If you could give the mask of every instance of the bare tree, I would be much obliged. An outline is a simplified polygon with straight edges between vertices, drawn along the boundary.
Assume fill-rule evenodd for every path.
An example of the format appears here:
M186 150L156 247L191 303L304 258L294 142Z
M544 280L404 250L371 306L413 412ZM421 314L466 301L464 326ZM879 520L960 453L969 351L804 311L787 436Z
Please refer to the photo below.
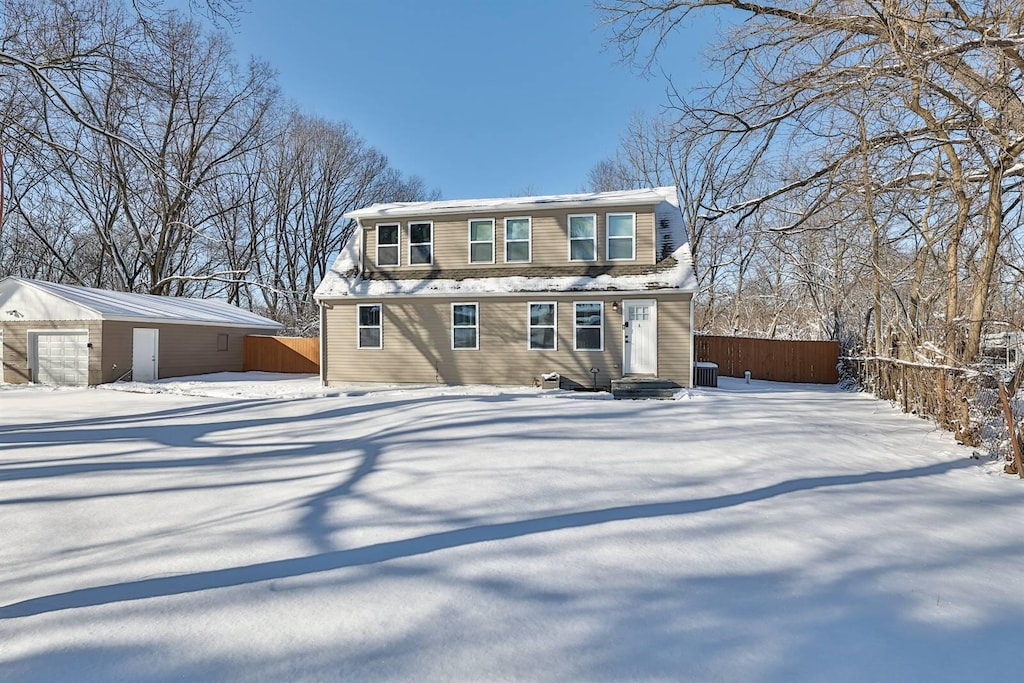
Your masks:
M270 202L271 221L263 245L266 257L259 265L259 280L269 285L264 297L269 313L301 330L315 329L317 318L312 292L325 274L331 257L340 251L352 233L354 223L342 217L346 212L368 204L387 201L410 201L428 198L419 179L407 179L390 166L386 157L368 144L346 124L333 123L292 111L282 136L264 151L266 171L263 175L266 195Z
M738 20L712 64L720 73L718 84L673 102L689 136L727 141L729 153L744 161L731 176L739 191L724 193L706 214L709 220L743 218L768 209L788 218L774 228L796 231L842 224L845 209L860 205L864 224L872 236L874 344L881 345L881 311L890 296L902 314L920 323L921 286L939 266L946 281L943 329L947 352L969 360L976 357L1007 243L1016 243L1015 225L1005 220L1011 204L1005 192L1016 185L1024 152L1024 39L1024 5L1008 0L984 0L967 5L951 0L929 4L912 0L826 0L812 3L732 0L623 0L597 3L625 59L647 66L688 15L711 10L732 12ZM912 307L898 272L881 272L891 238L897 253L912 252L889 265L913 263L909 289L917 288ZM956 212L927 210L948 199ZM967 299L961 296L964 274L970 276ZM937 248L946 251L944 264L932 258ZM790 173L798 157L806 162L797 174ZM769 187L753 188L772 176L777 179Z
M0 131L0 144L9 162L8 211L0 223L0 265L7 272L117 289L164 294L219 296L279 318L297 331L313 331L317 325L311 293L353 229L344 212L372 202L425 199L431 196L421 179L405 177L348 126L306 116L281 103L270 67L258 62L238 65L227 36L155 1L57 0L47 3L3 0L8 19L0 48L0 119L9 124ZM198 3L221 20L240 6L233 0Z

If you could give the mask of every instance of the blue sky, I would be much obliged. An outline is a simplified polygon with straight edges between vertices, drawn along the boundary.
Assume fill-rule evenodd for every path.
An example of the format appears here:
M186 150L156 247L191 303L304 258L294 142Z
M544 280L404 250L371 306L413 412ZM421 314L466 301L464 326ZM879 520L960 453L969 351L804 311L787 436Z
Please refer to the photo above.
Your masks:
M542 194L579 191L594 163L612 155L633 113L658 111L666 99L663 76L647 78L617 61L617 51L604 45L608 36L589 0L408 0L374 1L252 0L233 35L240 57L257 56L277 69L283 93L307 112L350 124L404 173L418 175L446 198L491 197L530 192ZM676 37L659 66L683 86L700 80L703 52L710 40L707 30L690 27Z

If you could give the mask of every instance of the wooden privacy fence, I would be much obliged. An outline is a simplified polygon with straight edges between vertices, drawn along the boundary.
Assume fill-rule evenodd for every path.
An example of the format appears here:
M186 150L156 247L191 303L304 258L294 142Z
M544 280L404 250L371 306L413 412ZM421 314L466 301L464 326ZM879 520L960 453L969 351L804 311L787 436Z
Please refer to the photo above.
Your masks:
M244 338L243 371L255 371L291 373L315 374L319 372L319 338L282 337L250 335Z
M838 382L839 343L835 341L799 341L704 335L698 335L694 337L696 360L716 363L722 376L743 377L745 371L750 371L752 378L784 382L834 384Z

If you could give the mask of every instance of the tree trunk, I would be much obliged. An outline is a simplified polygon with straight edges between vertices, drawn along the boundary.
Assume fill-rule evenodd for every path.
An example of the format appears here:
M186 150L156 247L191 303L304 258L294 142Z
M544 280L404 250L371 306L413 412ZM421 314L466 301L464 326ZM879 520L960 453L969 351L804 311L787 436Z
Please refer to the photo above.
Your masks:
M992 169L989 184L989 193L986 212L985 248L980 266L978 279L973 288L971 299L968 333L964 351L964 359L970 362L976 360L980 350L980 341L985 320L985 313L995 267L998 256L1002 233L1002 185L1004 168L1001 159L999 164Z

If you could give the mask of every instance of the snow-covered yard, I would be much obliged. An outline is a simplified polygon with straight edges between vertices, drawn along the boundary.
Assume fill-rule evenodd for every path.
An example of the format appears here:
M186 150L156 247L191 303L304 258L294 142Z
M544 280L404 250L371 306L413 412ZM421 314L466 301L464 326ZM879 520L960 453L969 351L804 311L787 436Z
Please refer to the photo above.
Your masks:
M5 387L0 396L0 680L422 680L1019 681L1018 642L1024 629L1024 485L921 420L897 414L885 402L828 388L733 382L666 402L617 402L594 395L486 388L358 389L324 392L311 380L268 378L262 384L222 377L219 383L166 382L157 394Z

